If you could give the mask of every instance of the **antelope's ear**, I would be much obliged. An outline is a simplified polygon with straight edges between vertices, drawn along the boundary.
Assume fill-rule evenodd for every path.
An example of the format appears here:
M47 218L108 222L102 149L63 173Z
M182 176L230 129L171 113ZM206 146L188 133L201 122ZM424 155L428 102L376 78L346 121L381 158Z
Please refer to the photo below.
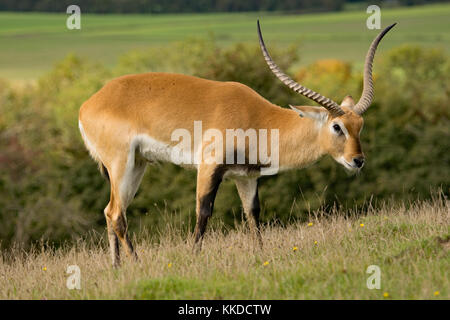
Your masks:
M353 108L355 104L355 102L352 97L353 96L348 95L349 96L346 96L343 100L341 104L341 107L345 107L350 109L354 109Z
M313 119L322 123L324 123L328 120L329 113L324 107L302 106L295 106L289 105L291 109L298 113L301 117L309 118Z

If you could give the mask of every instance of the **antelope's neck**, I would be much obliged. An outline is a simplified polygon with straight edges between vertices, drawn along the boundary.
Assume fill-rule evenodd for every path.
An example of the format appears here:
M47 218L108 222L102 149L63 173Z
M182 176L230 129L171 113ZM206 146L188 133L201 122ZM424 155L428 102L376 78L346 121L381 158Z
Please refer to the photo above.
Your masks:
M320 125L314 120L307 118L299 118L295 115L297 117L292 120L282 129L280 129L280 142L279 146L280 160L280 169L300 168L305 167L313 163L323 156L326 152L323 149L320 142Z

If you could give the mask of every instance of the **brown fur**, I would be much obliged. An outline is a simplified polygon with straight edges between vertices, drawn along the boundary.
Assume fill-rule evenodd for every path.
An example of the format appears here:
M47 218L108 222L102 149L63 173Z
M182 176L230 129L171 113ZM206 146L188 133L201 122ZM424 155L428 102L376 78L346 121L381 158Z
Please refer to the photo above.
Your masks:
M138 134L145 134L161 142L173 145L171 134L175 129L182 128L188 129L192 133L195 121L202 120L203 130L211 128L219 129L225 137L225 129L267 129L270 142L270 129L279 129L279 159L281 168L294 168L307 166L327 153L336 158L342 156L349 162L356 156L362 155L359 139L359 134L362 124L362 118L352 111L353 100L345 99L342 108L347 112L339 118L348 130L349 139L334 136L327 127L334 119L330 118L318 129L316 120L306 117L299 117L297 112L274 105L245 85L234 82L218 82L185 75L164 73L148 73L136 75L128 75L112 80L82 105L79 116L85 136L95 148L97 160L105 167L111 183L111 199L105 211L114 266L119 264L118 244L117 237L121 242L130 256L136 256L128 237L125 213L131 199L124 199L119 190L127 164L127 158L132 138ZM207 218L211 215L215 194L222 178L228 167L224 166L219 169L217 165L207 165L203 163L198 166L197 189L197 218L196 237L200 242L206 225ZM259 216L259 207L254 202L258 198L245 199L245 183L238 183L245 210L249 216ZM136 190L145 169L146 161L137 155L133 171L136 176ZM327 112L315 107L300 107L296 109L314 112Z

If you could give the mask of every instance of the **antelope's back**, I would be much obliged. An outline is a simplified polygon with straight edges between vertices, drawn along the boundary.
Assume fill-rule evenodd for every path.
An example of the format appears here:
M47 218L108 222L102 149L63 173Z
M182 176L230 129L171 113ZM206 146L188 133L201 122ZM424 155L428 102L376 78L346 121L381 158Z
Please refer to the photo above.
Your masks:
M106 85L83 104L80 110L80 121L86 131L90 132L101 126L106 130L113 127L118 131L124 130L124 134L135 134L144 133L161 141L170 142L171 134L175 129L182 128L193 130L194 121L202 121L203 129L216 128L220 130L228 128L245 128L255 127L259 119L267 125L267 112L273 111L274 106L269 102L247 86L236 82L223 82L208 80L186 75L166 73L145 73L147 74L129 75L111 80Z

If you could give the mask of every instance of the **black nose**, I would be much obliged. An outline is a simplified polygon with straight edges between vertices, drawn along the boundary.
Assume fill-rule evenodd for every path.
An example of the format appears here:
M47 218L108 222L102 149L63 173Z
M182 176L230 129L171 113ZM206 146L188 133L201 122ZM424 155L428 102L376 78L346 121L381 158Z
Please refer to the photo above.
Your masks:
M353 161L358 168L361 168L364 164L364 157L355 157L357 158L353 158Z

